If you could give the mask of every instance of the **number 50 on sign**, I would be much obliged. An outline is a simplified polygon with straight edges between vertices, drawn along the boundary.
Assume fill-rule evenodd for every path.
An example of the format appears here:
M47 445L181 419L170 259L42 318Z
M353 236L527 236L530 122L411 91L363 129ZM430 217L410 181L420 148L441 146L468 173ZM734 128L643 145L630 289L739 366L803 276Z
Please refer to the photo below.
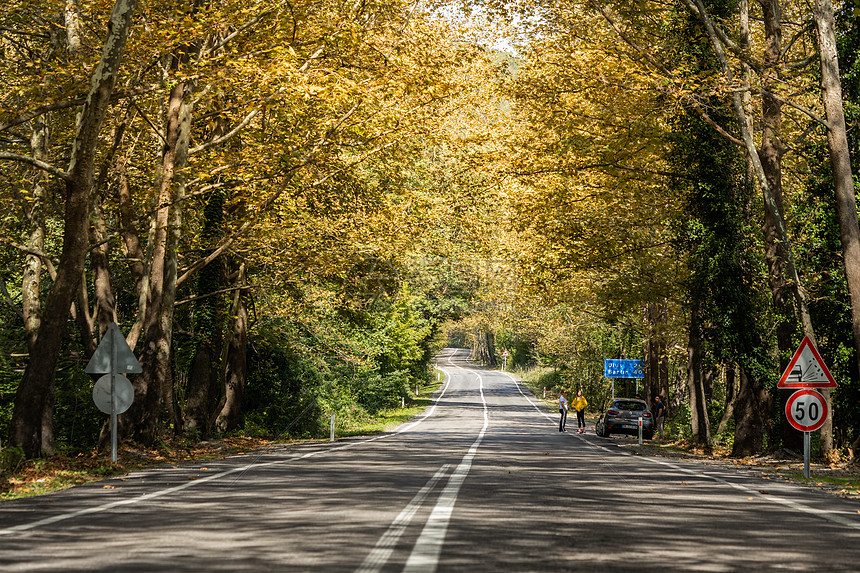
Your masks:
M809 432L819 429L824 423L828 414L828 407L826 399L817 391L810 389L804 389L796 392L790 396L786 404L785 411L786 416L790 424L800 431Z

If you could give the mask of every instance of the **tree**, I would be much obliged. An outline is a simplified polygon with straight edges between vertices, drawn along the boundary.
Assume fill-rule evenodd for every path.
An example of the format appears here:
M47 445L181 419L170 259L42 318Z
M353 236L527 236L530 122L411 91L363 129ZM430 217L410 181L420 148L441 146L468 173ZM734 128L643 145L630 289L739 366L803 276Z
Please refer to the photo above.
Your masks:
M782 309L778 341L782 355L794 350L796 325L800 324L806 334L814 337L812 322L784 220L783 191L787 143L792 137L801 139L810 133L797 126L809 121L822 122L814 110L819 104L811 94L809 65L815 56L808 26L795 26L788 14L804 15L804 8L774 1L756 2L754 18L750 18L748 2L742 1L723 14L721 6L707 6L697 0L684 0L682 5L703 26L722 80L715 86L713 70L710 76L697 75L691 62L674 48L665 23L675 8L657 4L647 6L627 1L541 4L541 19L531 21L546 45L558 38L575 37L567 63L582 59L582 46L591 46L613 56L627 57L632 70L625 79L615 82L610 89L635 88L666 105L682 105L696 112L709 127L746 151L763 196L766 234L765 255L770 271L771 288L777 308ZM728 94L734 113L733 121L715 121L707 102L716 92ZM530 14L531 4L486 2L488 6L501 13ZM818 4L819 42L824 47L829 36L827 5ZM582 134L582 138L597 141L606 128L568 132ZM760 121L753 115L752 95L761 97ZM560 113L551 123L560 128L569 123ZM847 205L844 219L853 226L857 220ZM756 141L751 126L763 124L760 141ZM825 86L825 98L836 103L833 90ZM566 72L552 70L551 75L563 82ZM826 428L822 434L825 450L830 446ZM831 148L843 160L845 155L835 143ZM804 160L791 157L787 169ZM535 59L545 60L548 51L543 49ZM787 43L781 43L789 30L793 35ZM832 69L833 57L825 56L826 64ZM838 120L835 106L831 115ZM570 21L578 22L571 31ZM601 61L601 73L607 65Z
M754 199L744 156L734 144L721 137L691 108L675 118L670 138L674 148L671 155L675 177L672 186L683 199L685 206L675 218L676 242L689 273L685 286L686 298L690 316L688 352L691 420L694 439L709 446L712 436L710 417L712 386L723 365L738 379L738 388L727 408L731 407L736 422L733 455L744 456L761 450L770 408L770 394L767 389L774 377L763 374L768 371L766 325L769 321L767 298L761 293L765 274L760 258L761 246L754 229ZM697 41L703 30L682 13L677 20L679 42L697 64L696 71L704 75L713 64L707 45ZM722 124L733 114L726 99L716 97L706 103L712 119Z
M445 215L420 187L427 182L424 145L439 145L439 128L458 106L472 105L476 97L463 87L469 76L461 69L481 53L470 46L452 40L445 24L399 1L348 5L307 2L285 6L224 0L206 5L149 4L144 7L147 31L130 37L125 65L117 69L119 91L109 100L120 112L109 117L94 147L99 164L86 211L93 223L81 246L91 255L77 274L81 288L73 289L80 345L67 341L80 362L95 346L97 335L111 319L121 323L145 370L134 379L136 398L132 409L121 417L123 435L149 442L169 431L196 428L206 434L220 414L219 428L233 427L240 421L242 388L255 299L265 295L287 300L296 292L349 292L353 270L373 260L397 278L417 240L431 242L420 222ZM55 139L62 140L75 107L84 100L75 94L85 80L81 68L56 65L44 83L34 71L26 80L6 77L11 92L30 96L25 109L10 101L2 130L53 115ZM35 274L61 260L36 235L29 249ZM27 164L60 179L65 174L44 161L15 152L16 169ZM86 57L91 40L86 26L65 28ZM49 428L52 416L46 402L38 406ZM404 328L427 334L417 319ZM49 150L54 164L62 149L56 145ZM39 222L39 210L28 206L32 221ZM12 193L11 177L4 182L3 193ZM400 296L386 284L386 296ZM46 229L57 223L49 214ZM36 274L26 284L39 285Z
M67 317L83 272L88 242L88 219L96 152L102 125L106 116L122 60L136 2L135 0L118 0L114 6L99 62L93 73L90 90L81 109L66 171L57 169L34 157L7 152L0 153L0 159L26 162L45 170L64 181L66 190L64 209L63 248L56 276L46 301L28 365L16 395L10 440L13 444L21 446L29 457L38 455L42 445L42 424L48 398L52 393L55 370Z

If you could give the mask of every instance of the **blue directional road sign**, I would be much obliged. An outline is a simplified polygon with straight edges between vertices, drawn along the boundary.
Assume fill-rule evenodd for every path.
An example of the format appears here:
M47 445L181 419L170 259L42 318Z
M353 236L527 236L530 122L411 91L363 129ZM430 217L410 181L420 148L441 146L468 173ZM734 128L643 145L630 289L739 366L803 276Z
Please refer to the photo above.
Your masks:
M642 360L636 359L604 359L604 376L607 378L631 378L642 379L644 376Z

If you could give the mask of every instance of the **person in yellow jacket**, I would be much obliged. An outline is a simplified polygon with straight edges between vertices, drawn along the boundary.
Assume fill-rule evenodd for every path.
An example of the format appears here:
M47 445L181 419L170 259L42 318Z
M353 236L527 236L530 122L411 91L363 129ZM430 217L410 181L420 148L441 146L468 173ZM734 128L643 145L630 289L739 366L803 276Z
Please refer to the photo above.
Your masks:
M584 415L585 409L588 403L582 393L581 389L577 392L577 396L571 401L572 408L576 411L578 426L578 433L585 433L585 422Z

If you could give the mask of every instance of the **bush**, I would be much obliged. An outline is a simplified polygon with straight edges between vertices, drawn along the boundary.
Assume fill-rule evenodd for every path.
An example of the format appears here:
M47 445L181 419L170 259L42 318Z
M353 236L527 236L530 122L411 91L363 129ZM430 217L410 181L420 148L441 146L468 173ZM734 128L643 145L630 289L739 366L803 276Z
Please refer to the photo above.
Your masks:
M317 437L323 434L322 409L317 400L315 389L320 385L322 377L315 365L289 348L270 346L259 342L249 357L248 382L243 402L244 422L244 431L250 435L271 436Z
M375 413L382 409L399 406L401 398L408 395L409 375L404 371L396 371L389 374L375 374L358 381L356 389L357 402L371 413Z
M0 473L13 473L19 469L25 458L24 452L22 448L18 446L13 447L8 447L0 450Z
M676 439L688 439L692 437L691 418L691 412L689 404L683 400L677 408L670 412L665 423L665 432L666 436Z

